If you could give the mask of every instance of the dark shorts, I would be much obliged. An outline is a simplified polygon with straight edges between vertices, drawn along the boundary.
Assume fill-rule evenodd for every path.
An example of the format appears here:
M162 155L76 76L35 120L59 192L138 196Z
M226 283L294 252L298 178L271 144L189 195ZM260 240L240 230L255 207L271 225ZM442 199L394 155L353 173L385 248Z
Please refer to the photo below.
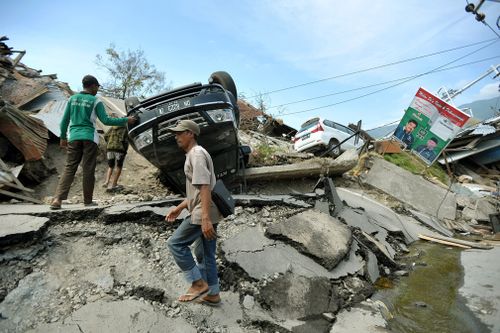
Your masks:
M115 165L120 168L124 167L123 166L126 154L121 152L117 152L109 151L107 153L108 166L111 168L115 167Z

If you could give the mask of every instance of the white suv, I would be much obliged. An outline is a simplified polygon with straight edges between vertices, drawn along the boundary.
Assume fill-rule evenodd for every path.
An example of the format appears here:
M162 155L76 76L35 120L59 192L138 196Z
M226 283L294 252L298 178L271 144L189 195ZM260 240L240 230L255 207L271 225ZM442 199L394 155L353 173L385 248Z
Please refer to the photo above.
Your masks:
M354 134L355 132L349 128L340 124L331 121L326 119L316 117L309 120L304 123L293 139L294 145L294 149L300 152L306 152L321 153L343 141ZM364 143L360 138L358 142L355 146L355 136L354 136L340 146L329 152L330 156L337 157L342 152L348 149L361 147Z

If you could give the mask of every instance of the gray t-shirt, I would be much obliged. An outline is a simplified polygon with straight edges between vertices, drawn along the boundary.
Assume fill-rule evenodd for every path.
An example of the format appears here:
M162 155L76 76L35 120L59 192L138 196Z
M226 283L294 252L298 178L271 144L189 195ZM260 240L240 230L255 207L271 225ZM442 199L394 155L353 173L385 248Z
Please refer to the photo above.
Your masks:
M186 155L186 160L184 166L184 172L186 176L186 192L188 203L188 209L191 214L191 223L194 224L201 225L201 221L202 211L201 206L200 185L209 185L211 191L215 185L216 179L212 159L206 150L202 147L197 145L192 148ZM211 221L213 224L217 223L223 218L214 203L211 200L210 209L210 215Z

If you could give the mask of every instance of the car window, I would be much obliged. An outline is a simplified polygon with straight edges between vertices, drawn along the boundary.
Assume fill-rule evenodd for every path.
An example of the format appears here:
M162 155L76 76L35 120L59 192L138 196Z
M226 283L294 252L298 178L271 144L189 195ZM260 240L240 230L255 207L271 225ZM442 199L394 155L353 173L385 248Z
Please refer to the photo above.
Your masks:
M326 126L333 128L335 128L335 123L331 121L325 119L323 122Z
M354 131L353 131L347 127L339 124L337 123L333 123L334 126L333 127L338 130L348 134L350 135L354 134Z
M303 124L302 124L301 128L298 133L300 133L317 125L319 118L314 118L310 120L309 120Z

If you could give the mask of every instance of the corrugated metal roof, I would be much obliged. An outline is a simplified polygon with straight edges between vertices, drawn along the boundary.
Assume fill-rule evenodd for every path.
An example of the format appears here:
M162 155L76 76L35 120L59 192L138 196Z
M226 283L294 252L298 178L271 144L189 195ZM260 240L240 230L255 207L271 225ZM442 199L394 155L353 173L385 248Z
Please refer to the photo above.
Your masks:
M458 132L455 138L455 139L464 137L468 135L473 135L472 132L474 132L476 128L481 127L486 125L490 125L493 127L498 124L500 123L500 116L496 116L488 119L480 123L463 129ZM484 135L490 134L492 133L483 134L479 133L477 134Z
M466 157L474 155L492 148L499 147L500 145L500 137L496 137L489 140L482 141L473 149L465 151L453 152L448 152L446 158L447 162L450 163L457 161ZM445 164L445 159L442 157L437 160L441 164Z
M24 110L34 112L43 109L46 105L48 103L52 101L67 101L68 97L64 90L59 87L55 82L51 81L46 84L48 91L47 92L28 103L21 108Z
M13 106L6 104L1 108L0 117L0 131L23 155L26 161L38 160L42 158L47 146L48 132L46 127L41 120L26 115Z
M60 123L63 116L64 112L67 102L67 100L59 100L55 101L51 101L46 104L40 112L32 116L39 119L43 121L48 130L58 137L60 136Z
M481 135L483 136L494 133L496 132L496 128L493 126L484 124L480 124L468 135Z

